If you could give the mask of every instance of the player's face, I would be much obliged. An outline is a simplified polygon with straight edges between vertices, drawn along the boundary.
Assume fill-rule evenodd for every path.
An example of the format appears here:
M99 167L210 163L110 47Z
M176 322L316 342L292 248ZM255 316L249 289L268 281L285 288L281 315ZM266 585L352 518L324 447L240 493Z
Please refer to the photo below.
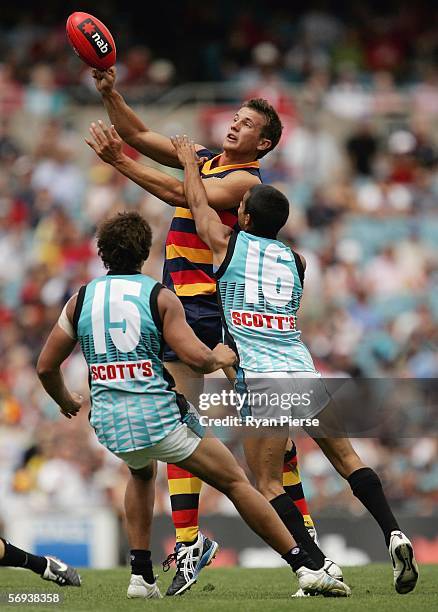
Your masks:
M224 151L237 152L243 155L251 155L255 160L259 152L270 147L270 142L267 138L262 138L261 133L265 124L266 119L263 115L252 109L244 107L243 106L234 116L223 144Z

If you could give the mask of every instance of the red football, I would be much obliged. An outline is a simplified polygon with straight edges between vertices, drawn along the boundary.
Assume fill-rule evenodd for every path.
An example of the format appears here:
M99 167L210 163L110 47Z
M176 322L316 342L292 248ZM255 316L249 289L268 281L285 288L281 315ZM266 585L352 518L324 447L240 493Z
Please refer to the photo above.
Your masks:
M116 49L113 37L106 26L99 20L87 13L83 12L75 12L69 16L66 25L66 31L69 41L77 55L86 63L90 66L101 70L105 70L114 65L116 61Z

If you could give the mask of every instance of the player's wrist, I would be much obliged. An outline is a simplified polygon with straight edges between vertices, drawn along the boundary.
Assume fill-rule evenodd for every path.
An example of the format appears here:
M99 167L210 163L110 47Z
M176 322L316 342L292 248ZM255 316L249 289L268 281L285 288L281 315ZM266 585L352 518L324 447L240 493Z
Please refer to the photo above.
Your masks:
M214 348L213 349L210 363L211 371L213 372L222 368L224 364L222 358L221 360L221 356L216 353Z
M186 172L186 170L196 171L196 173L198 173L198 169L199 167L195 159L191 159L189 160L185 160L183 163L183 168Z
M74 399L70 393L67 389L65 389L62 394L62 395L59 399L58 404L61 411L68 411L72 409L75 405L76 403Z
M100 91L101 97L106 100L108 100L115 99L117 96L117 92L114 87L115 86L111 86Z
M130 159L127 155L122 152L111 162L110 162L112 166L118 170L122 171L123 169L127 169L129 166Z

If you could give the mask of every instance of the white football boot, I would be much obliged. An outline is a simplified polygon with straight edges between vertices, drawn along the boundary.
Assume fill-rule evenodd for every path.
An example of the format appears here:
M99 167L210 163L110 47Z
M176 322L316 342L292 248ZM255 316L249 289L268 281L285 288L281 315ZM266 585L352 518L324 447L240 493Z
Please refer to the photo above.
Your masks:
M330 559L326 558L324 565L322 569L329 575L335 579L342 582L343 580L343 576L341 568L337 565ZM305 593L301 587L290 597L297 598L310 596L310 593ZM318 593L314 593L315 595Z
M351 589L345 583L338 580L329 575L322 567L320 570L311 570L305 567L300 567L296 573L300 587L305 595L318 595L320 594L326 597L347 597L351 595Z
M414 589L418 580L419 574L418 566L415 559L413 547L409 539L400 531L393 531L391 534L389 549L389 553L392 561L394 574L394 586L396 591L400 594L404 594L408 593Z
M130 581L127 592L127 598L141 598L143 599L162 598L160 591L156 583L150 584L146 582L142 575L131 575Z

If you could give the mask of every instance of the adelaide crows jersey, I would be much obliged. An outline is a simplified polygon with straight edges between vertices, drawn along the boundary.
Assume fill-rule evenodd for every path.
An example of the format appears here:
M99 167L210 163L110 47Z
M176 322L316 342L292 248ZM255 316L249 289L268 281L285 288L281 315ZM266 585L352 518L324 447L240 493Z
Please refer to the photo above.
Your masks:
M177 206L166 241L166 252L163 276L163 283L180 297L211 296L214 300L216 292L216 284L213 271L211 250L197 235L196 229L191 210ZM236 171L246 171L258 177L261 182L260 171L260 165L258 161L248 163L217 166L220 155L215 155L207 149L197 151L198 156L208 158L200 170L202 180L214 180L221 179ZM217 212L223 224L233 228L237 221L237 207L232 209Z

